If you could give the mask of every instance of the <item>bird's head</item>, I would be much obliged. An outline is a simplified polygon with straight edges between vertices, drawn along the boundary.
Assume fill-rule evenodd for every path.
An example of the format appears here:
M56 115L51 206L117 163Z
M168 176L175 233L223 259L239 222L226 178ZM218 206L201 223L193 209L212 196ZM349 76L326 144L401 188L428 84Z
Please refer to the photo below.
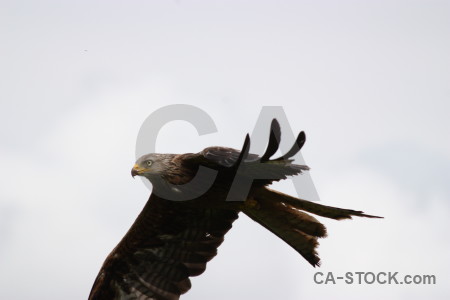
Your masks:
M137 160L131 171L131 174L133 177L137 175L146 177L150 180L152 177L164 175L167 172L170 159L167 154L160 154L153 153L144 155Z

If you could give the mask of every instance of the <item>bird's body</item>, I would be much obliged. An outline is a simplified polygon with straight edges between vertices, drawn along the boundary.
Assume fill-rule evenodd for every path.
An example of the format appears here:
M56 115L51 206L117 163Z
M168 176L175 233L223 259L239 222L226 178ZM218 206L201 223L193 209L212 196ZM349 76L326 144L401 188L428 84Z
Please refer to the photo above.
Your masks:
M303 132L300 134L291 150L279 159L269 159L278 149L280 138L279 124L273 120L269 142L266 152L261 156L249 154L249 140L248 135L241 151L224 147L209 147L198 153L178 154L148 154L138 159L131 174L144 176L152 182L153 190L149 200L131 228L105 261L94 283L89 299L93 300L128 299L155 299L176 300L191 287L189 277L201 274L206 269L206 263L214 257L226 234L241 211L285 241L314 266L319 265L319 258L316 252L318 238L326 236L326 229L318 220L302 211L306 211L322 216L337 219L351 218L353 216L373 217L358 211L330 207L295 198L267 188L270 183L310 169L306 166L293 164L290 158L300 150L305 140Z

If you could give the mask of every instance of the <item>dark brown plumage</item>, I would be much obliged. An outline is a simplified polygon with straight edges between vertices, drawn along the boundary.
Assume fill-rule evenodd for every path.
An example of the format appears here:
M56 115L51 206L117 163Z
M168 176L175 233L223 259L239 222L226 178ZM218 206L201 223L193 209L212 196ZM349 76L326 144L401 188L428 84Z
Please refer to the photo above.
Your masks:
M316 251L317 239L326 236L326 228L315 218L305 212L339 220L357 216L378 218L357 211L326 206L293 197L267 188L271 183L308 170L308 166L292 164L292 157L300 150L305 141L305 134L301 132L290 150L280 158L269 160L278 148L281 134L278 122L273 120L267 149L261 157L254 154L249 154L250 140L247 134L242 151L224 147L209 147L196 154L146 154L138 160L132 170L132 175L144 176L152 182L153 191L143 210L125 236L106 259L94 283L89 298L93 300L130 299L158 299L175 300L191 288L189 277L199 275L204 272L206 265L217 253L217 249L241 211L285 241L308 261L312 266L318 266L320 261Z

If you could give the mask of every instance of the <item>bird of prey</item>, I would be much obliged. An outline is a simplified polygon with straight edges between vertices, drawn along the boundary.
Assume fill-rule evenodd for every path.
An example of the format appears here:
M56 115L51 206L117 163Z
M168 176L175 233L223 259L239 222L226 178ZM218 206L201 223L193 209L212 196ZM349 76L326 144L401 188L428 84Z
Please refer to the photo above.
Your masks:
M338 220L349 219L353 216L377 218L358 211L327 206L296 198L268 188L271 183L310 170L307 166L294 164L292 158L302 147L305 141L305 134L301 131L290 150L279 158L270 159L278 149L281 135L279 123L274 119L271 126L267 149L262 156L249 153L250 141L248 133L241 151L225 147L209 147L198 153L176 154L147 154L137 160L131 172L132 176L143 176L151 182L153 187L149 200L127 233L106 259L94 282L89 298L91 300L132 299L177 300L192 287L189 277L199 275L205 271L207 262L216 256L218 248L241 211L280 238L293 248L313 266L319 266L320 260L316 251L318 239L326 236L326 227L307 212L320 216Z

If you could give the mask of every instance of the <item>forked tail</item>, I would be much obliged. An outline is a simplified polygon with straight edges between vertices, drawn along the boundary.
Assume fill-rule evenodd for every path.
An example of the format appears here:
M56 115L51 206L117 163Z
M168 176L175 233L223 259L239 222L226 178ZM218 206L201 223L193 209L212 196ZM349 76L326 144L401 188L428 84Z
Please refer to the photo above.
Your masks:
M243 207L243 212L251 218L269 230L287 243L306 259L312 266L320 266L320 259L317 253L316 249L318 245L318 239L327 236L326 227L315 218L304 211L321 216L338 220L345 219L350 219L354 216L373 218L381 218L381 217L364 214L362 211L351 210L327 206L293 197L267 188L258 189L252 193L252 197L247 200Z

